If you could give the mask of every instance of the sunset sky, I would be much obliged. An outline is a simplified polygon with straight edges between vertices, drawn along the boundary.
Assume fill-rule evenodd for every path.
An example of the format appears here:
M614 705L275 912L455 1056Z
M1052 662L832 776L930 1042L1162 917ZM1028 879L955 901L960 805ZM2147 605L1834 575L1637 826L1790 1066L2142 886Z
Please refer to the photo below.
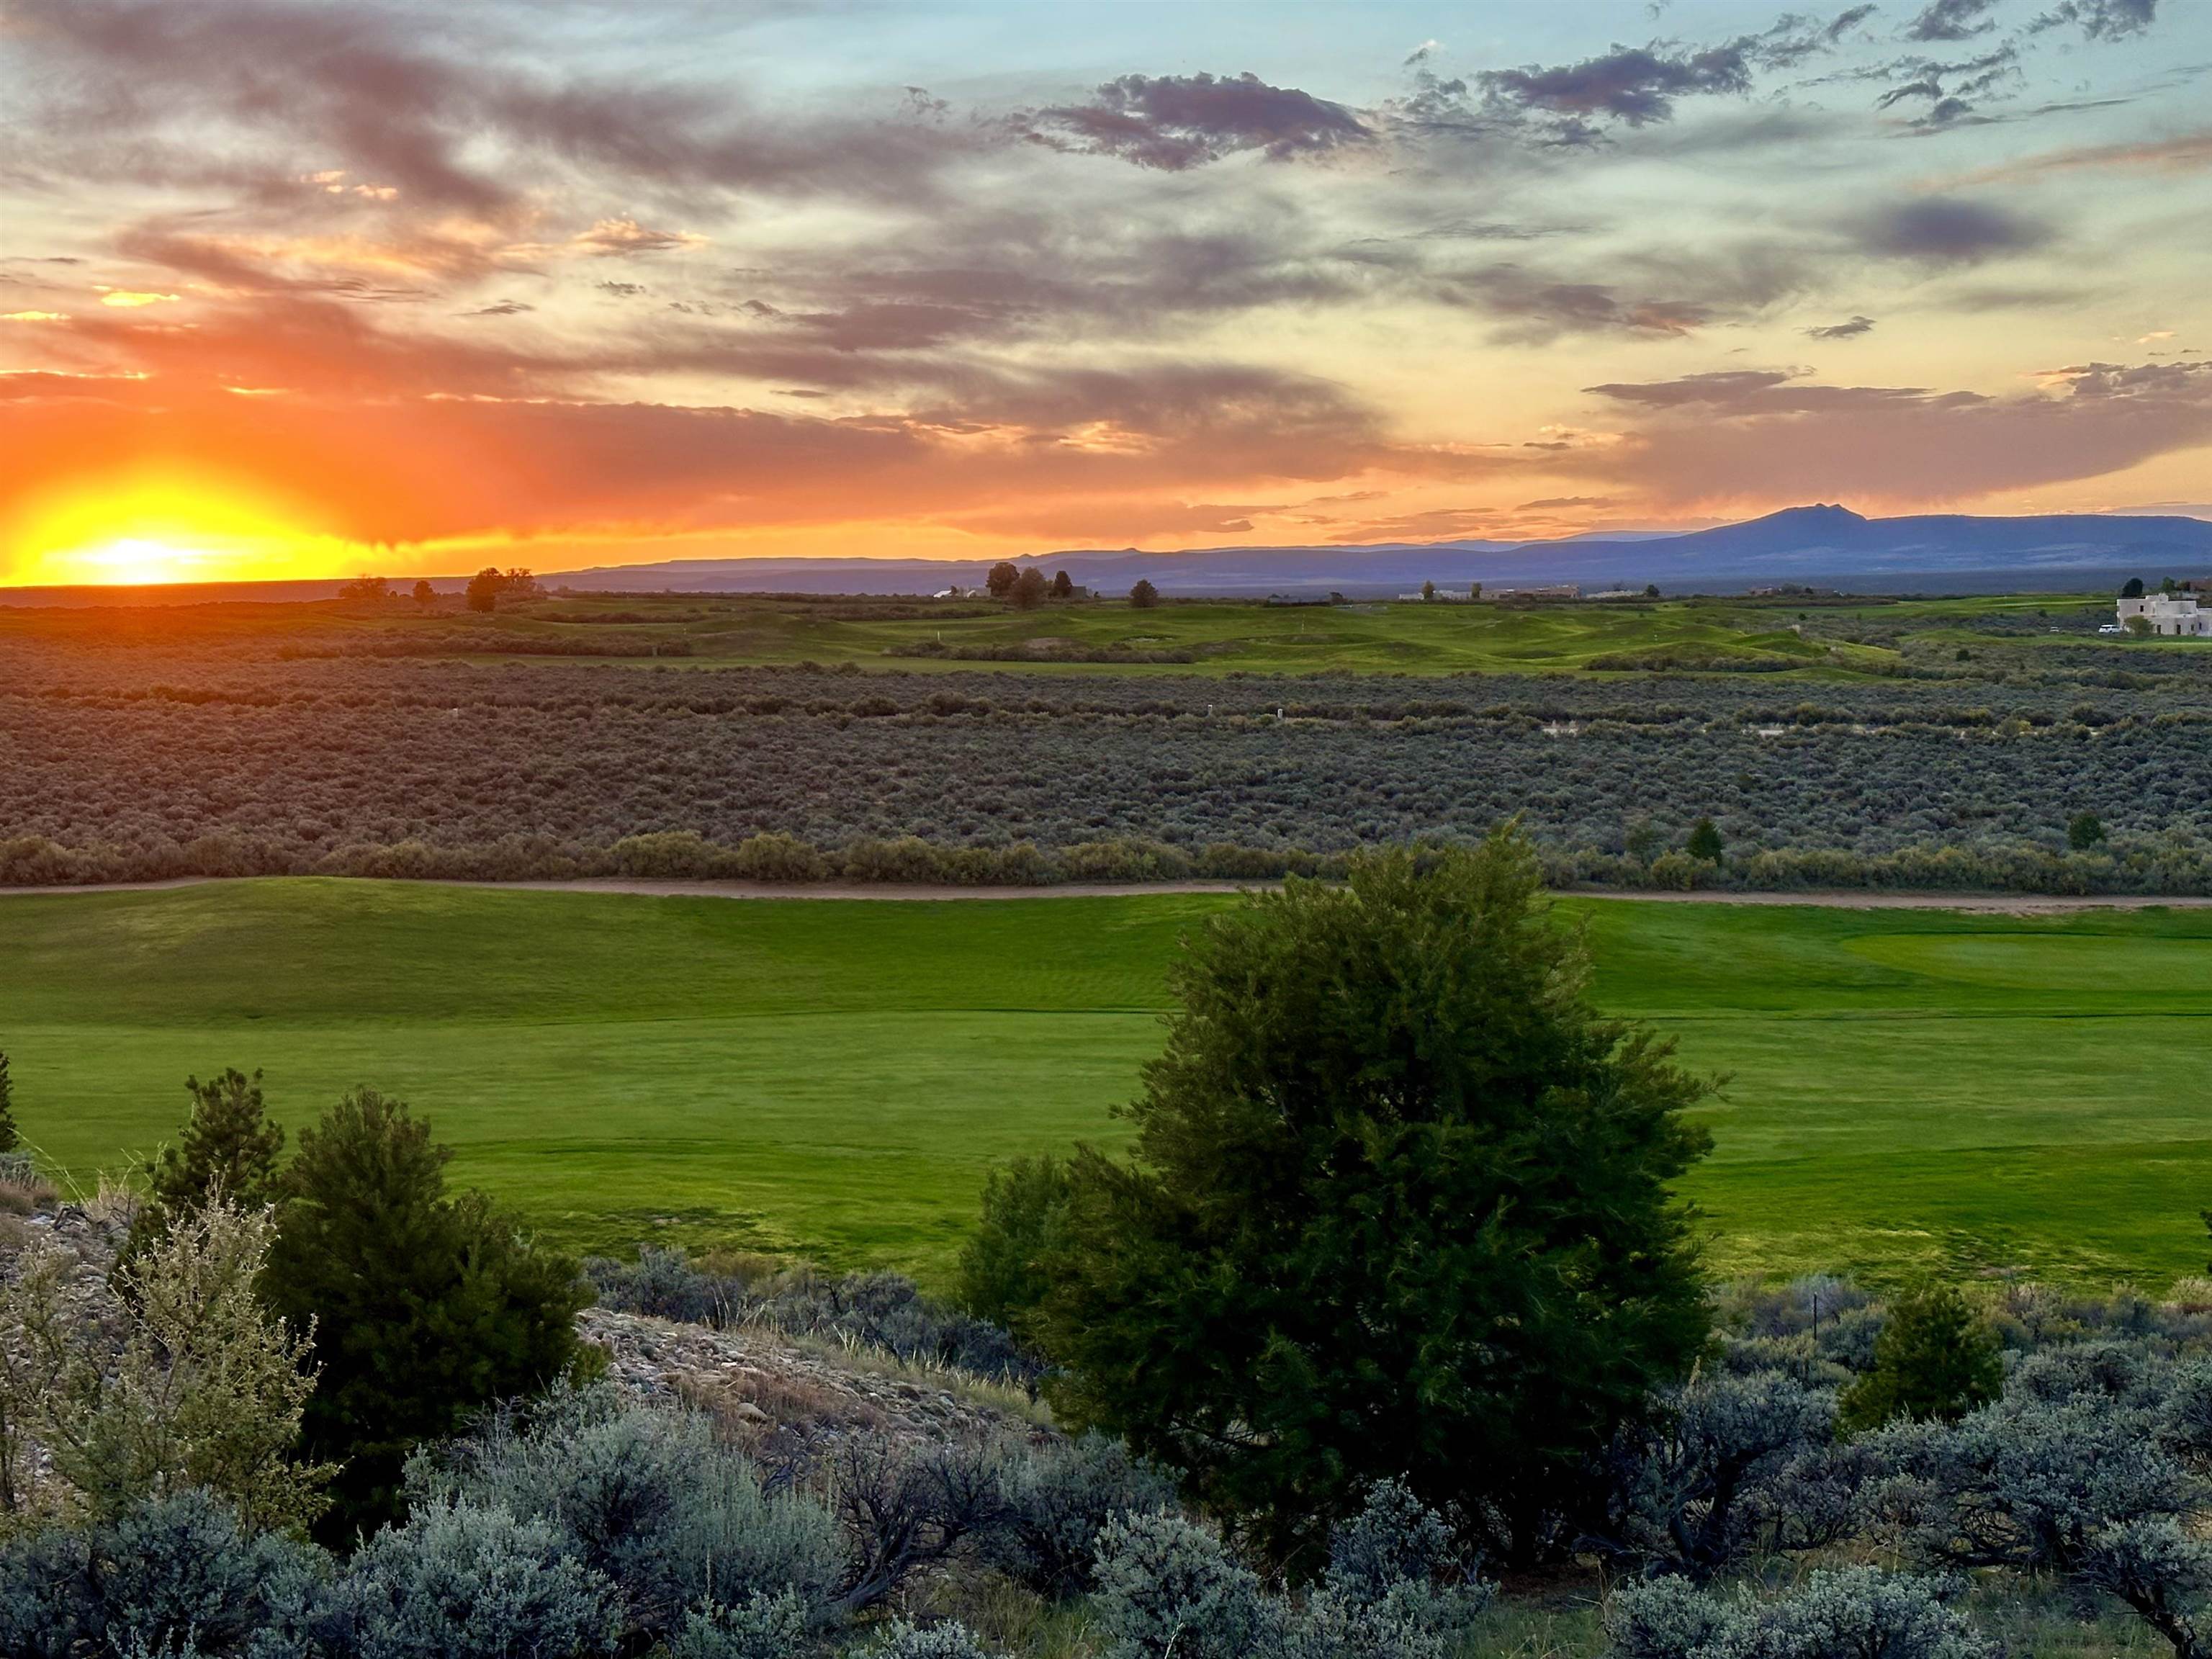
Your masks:
M1937 0L1922 5L1503 4L423 4L7 0L0 27L0 583L433 573L759 554L969 557L1058 548L1523 537L1708 523L1817 499L1875 513L2212 509L2212 5L2141 0Z

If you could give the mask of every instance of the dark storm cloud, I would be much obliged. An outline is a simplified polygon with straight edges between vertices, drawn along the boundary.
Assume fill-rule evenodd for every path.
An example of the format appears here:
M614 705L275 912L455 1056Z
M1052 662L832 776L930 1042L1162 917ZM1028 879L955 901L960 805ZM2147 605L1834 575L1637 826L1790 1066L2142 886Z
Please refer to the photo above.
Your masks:
M2056 235L2049 225L1991 204L1959 198L1929 198L1890 204L1864 216L1851 228L1859 246L1875 255L1938 265L1972 265L1999 256L2032 252L2052 243Z
M1249 72L1234 76L1127 75L1097 87L1089 102L1036 109L1015 118L1014 125L1030 141L1062 152L1112 156L1143 167L1173 172L1199 167L1240 152L1258 151L1274 161L1320 155L1372 141L1371 131L1350 110L1296 88L1271 86Z

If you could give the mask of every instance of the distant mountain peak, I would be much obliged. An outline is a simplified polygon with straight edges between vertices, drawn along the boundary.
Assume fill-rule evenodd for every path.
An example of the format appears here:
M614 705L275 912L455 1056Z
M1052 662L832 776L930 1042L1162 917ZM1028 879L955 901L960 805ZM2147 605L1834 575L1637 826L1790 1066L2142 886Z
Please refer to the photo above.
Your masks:
M1784 509L1752 522L1782 523L1801 526L1826 525L1843 526L1860 526L1869 522L1865 517L1840 504L1817 503Z

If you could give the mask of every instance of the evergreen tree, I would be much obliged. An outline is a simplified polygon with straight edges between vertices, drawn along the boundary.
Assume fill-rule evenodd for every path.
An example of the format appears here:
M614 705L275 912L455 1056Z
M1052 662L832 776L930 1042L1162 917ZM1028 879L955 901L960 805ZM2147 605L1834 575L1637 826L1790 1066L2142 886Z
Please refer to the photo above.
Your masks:
M305 1444L310 1455L345 1463L334 1485L331 1529L342 1540L399 1514L402 1465L416 1443L453 1433L469 1412L501 1398L538 1392L559 1377L586 1370L574 1327L574 1314L591 1299L573 1259L532 1247L513 1220L474 1191L447 1197L443 1169L451 1154L401 1103L358 1088L300 1138L300 1151L281 1181L277 1235L262 1283L270 1304L297 1329L312 1329L319 1382L305 1414Z
M1070 1185L1066 1163L1046 1156L1018 1158L988 1175L983 1191L981 1224L963 1247L959 1261L958 1296L962 1305L975 1316L1013 1329L1042 1300L1049 1285L1042 1265L1064 1216Z
M1997 1339L1953 1287L1934 1285L1902 1297L1891 1305L1875 1345L1874 1366L1839 1397L1838 1425L1851 1431L1875 1428L1898 1418L1954 1420L1999 1397L2004 1376Z
M1133 586L1128 596L1129 604L1134 609L1147 609L1156 607L1160 602L1160 596L1157 588L1148 579L1140 579Z
M130 1266L181 1220L198 1213L216 1194L250 1212L275 1200L277 1164L286 1140L283 1128L267 1120L259 1070L249 1078L233 1066L206 1083L190 1076L185 1085L193 1103L177 1144L164 1148L158 1158L141 1166L149 1190L135 1216L116 1266L116 1285L128 1294Z
M205 1083L191 1076L185 1085L194 1103L177 1145L164 1148L159 1158L145 1165L153 1205L173 1216L195 1211L205 1202L212 1186L240 1208L252 1211L274 1201L278 1164L285 1142L284 1129L267 1120L260 1070L249 1078L233 1066Z
M2076 815L2069 821L2067 832L2068 844L2072 850L2086 852L2106 840L2106 832L2100 818L2093 812L2085 811Z
M1709 817L1701 817L1693 826L1686 842L1686 851L1692 859L1718 863L1723 854L1723 842L1714 821Z
M1708 1319L1685 1215L1668 1188L1708 1145L1680 1114L1707 1092L1651 1034L1600 1018L1586 1000L1586 963L1576 938L1546 917L1536 852L1516 830L1470 851L1365 856L1341 887L1296 879L1212 924L1172 970L1177 1000L1164 1055L1146 1068L1133 1157L1079 1151L1042 1268L1043 1295L1019 1320L1063 1370L1049 1387L1065 1421L1118 1431L1142 1453L1181 1468L1198 1498L1250 1522L1256 1538L1285 1557L1375 1480L1403 1474L1423 1501L1501 1516L1516 1554L1530 1559L1591 1461L1658 1382L1681 1374L1707 1340Z

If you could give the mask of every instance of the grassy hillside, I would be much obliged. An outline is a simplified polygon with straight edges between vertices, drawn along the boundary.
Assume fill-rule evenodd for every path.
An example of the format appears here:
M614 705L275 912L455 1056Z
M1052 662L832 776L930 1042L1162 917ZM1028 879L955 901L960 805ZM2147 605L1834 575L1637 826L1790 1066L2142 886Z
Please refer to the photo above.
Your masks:
M25 1133L82 1179L155 1145L179 1118L185 1072L262 1066L278 1114L296 1126L354 1081L405 1096L459 1151L455 1174L503 1194L558 1237L600 1249L655 1237L744 1243L940 1273L969 1218L981 1170L993 1158L1118 1133L1109 1113L1158 1042L1163 969L1179 935L1230 900L1190 896L940 903L680 900L291 879L133 894L0 898L0 1045L12 1054ZM1718 1149L1693 1180L1722 1267L1773 1271L1838 1266L1883 1276L2008 1266L2091 1280L2164 1279L2203 1265L2198 1209L2212 1200L2211 1061L2197 1039L2212 1005L2212 914L2159 911L2043 919L1585 901L1601 1002L1664 1024L1692 1064L1735 1074L1710 1116Z

